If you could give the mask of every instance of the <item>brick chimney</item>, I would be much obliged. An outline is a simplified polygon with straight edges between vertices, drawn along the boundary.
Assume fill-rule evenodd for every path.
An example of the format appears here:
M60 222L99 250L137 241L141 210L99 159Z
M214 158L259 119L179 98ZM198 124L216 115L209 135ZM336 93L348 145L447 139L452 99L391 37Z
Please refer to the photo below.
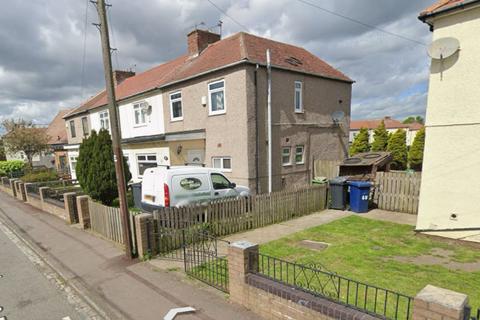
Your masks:
M114 85L116 86L122 83L125 79L135 76L135 72L133 71L115 70L114 72L113 70L113 75Z
M189 56L198 56L208 45L216 42L220 40L221 36L218 34L214 33L204 30L200 30L196 29L191 32L187 35L188 43L188 50Z

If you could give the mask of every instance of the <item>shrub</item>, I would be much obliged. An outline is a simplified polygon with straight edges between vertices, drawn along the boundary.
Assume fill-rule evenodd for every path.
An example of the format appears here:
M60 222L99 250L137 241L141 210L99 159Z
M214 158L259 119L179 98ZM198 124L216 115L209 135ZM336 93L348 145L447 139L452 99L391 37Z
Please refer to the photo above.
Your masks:
M358 153L367 152L370 150L368 129L364 128L361 128L358 134L356 135L354 140L350 148L350 156L353 156Z
M424 150L425 138L425 128L421 128L416 135L412 145L409 151L408 158L410 168L417 171L421 171L422 170Z
M92 199L100 201L105 205L111 205L114 199L118 197L117 184L115 172L114 154L112 148L112 141L108 131L102 129L97 135L93 130L91 136L83 140L80 146L78 159L76 167L77 178L82 188ZM125 158L123 158L125 171L125 183L131 179L131 175L127 164Z
M392 169L399 170L405 170L407 167L407 154L406 137L406 133L403 129L399 129L390 136L387 148L387 151L391 152L393 159L391 166L392 166Z
M0 176L11 175L20 172L24 170L26 165L24 161L20 160L10 160L8 161L0 161Z
M58 180L59 178L57 172L53 170L44 170L42 171L32 172L27 174L22 177L22 181L27 182L42 182Z
M385 151L387 150L388 140L389 138L388 131L386 130L384 121L382 120L378 127L374 130L374 140L371 146L371 151L375 151L376 152L381 151Z

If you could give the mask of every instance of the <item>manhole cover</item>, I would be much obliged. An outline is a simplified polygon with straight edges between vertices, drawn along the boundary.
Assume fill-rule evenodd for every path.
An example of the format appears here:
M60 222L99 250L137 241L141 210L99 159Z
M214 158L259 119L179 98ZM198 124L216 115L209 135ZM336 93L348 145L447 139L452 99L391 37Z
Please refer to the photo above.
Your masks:
M314 250L321 251L327 248L328 248L329 244L324 242L315 241L309 240L303 240L299 242L299 244L300 246L305 248Z

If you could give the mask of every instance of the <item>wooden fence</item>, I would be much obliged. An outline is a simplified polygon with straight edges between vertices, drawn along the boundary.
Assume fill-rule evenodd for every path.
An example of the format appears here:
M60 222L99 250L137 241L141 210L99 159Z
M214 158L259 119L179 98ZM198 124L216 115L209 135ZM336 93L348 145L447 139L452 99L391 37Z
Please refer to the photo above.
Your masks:
M155 212L154 216L157 223L158 228L166 228L177 229L201 225L208 229L217 236L223 236L288 220L326 209L326 196L327 188L323 186L313 186L292 191L284 191L238 199L228 199L216 201L205 205L195 205L178 208L163 208Z
M326 177L327 179L331 179L338 176L339 170L339 165L343 162L339 160L315 160L314 163L314 177Z
M378 208L391 211L403 212L413 214L417 214L418 208L421 179L421 173L393 172L377 172L376 177L374 195L374 203L377 203Z
M122 222L120 208L110 207L94 202L90 200L89 203L90 223L90 227L92 231L110 240L119 244L124 245L124 234ZM129 216L130 220L131 231L134 253L136 244L135 239L135 232L134 213L131 212Z

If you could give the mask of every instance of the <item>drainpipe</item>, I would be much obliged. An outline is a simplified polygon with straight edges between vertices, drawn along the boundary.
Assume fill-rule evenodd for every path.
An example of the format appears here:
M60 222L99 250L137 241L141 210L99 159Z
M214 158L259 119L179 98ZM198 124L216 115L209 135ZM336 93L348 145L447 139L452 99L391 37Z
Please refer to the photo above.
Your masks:
M259 66L257 63L254 72L254 79L255 101L254 105L255 111L255 162L255 172L256 190L256 194L260 193L259 192L260 185L259 180L259 140L258 131L259 133L258 126L258 84L257 86L258 78L258 72Z
M272 136L271 101L271 68L270 51L268 48L266 52L267 64L267 115L268 137L268 190L270 194L272 191Z

